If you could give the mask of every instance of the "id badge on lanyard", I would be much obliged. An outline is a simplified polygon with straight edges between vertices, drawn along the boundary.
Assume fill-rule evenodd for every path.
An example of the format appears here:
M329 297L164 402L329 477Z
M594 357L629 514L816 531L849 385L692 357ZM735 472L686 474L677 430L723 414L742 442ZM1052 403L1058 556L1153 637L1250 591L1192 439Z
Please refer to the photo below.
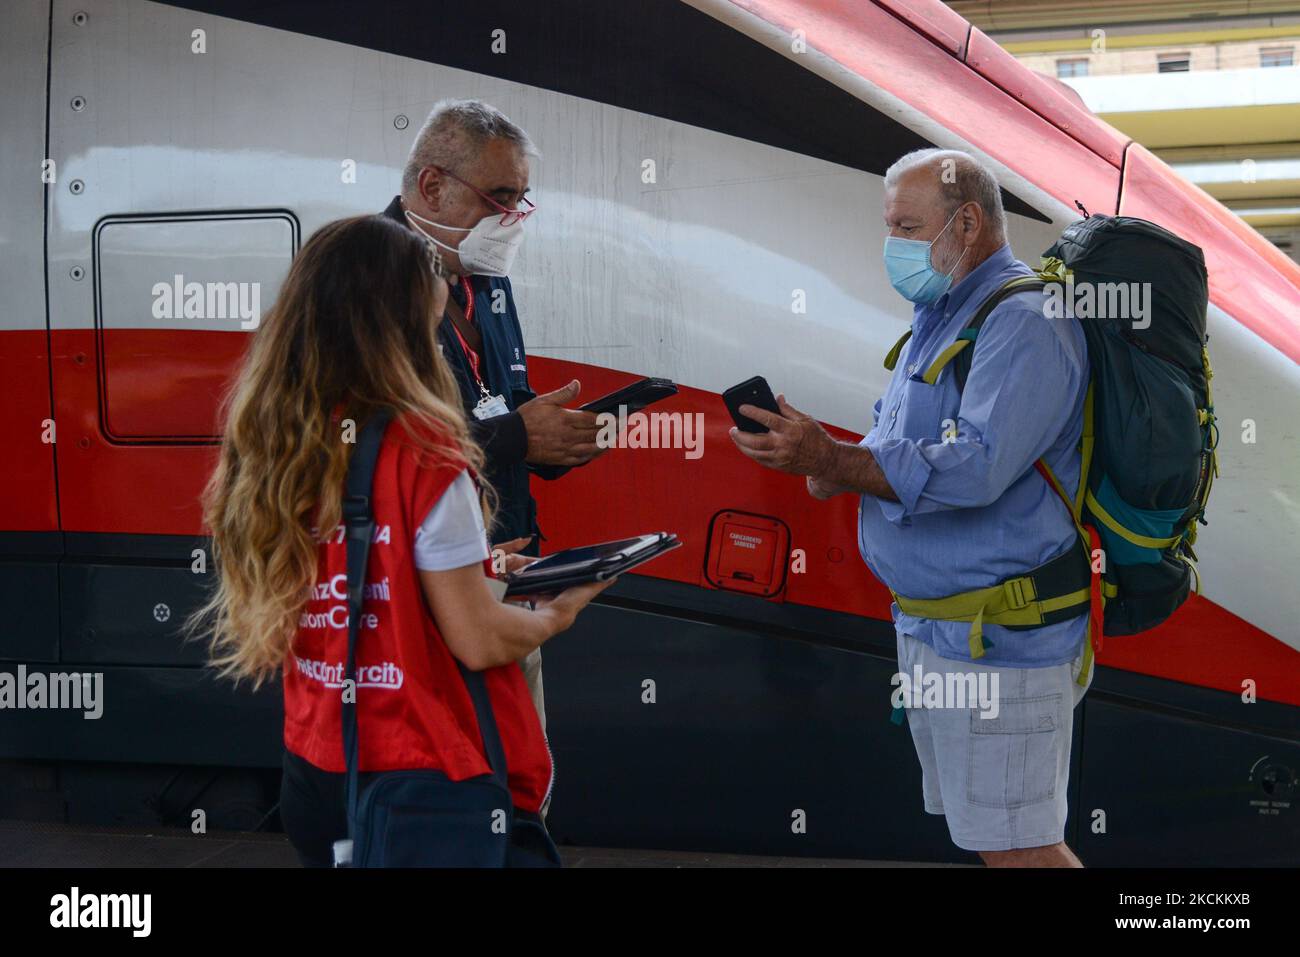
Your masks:
M483 420L506 414L510 411L502 395L490 395L484 387L480 384L482 394L480 399L472 410L476 419Z

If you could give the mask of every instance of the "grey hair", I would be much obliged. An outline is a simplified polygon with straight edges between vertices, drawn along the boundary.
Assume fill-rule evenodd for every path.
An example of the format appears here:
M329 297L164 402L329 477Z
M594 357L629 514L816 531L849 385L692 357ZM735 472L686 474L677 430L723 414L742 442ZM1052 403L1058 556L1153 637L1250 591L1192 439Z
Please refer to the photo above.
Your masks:
M455 171L459 174L473 163L484 146L492 139L502 139L514 144L527 156L540 156L539 152L525 131L494 107L479 100L463 99L445 99L436 103L415 139L403 172L402 196L412 196L417 192L420 172L425 168L435 166Z
M1005 240L1006 217L997 180L988 168L965 151L924 148L906 153L889 167L885 174L884 183L886 188L892 188L903 174L919 167L932 166L942 168L936 173L945 203L947 215L951 215L961 206L969 202L977 203L984 212L991 238ZM952 176L945 175L950 169Z

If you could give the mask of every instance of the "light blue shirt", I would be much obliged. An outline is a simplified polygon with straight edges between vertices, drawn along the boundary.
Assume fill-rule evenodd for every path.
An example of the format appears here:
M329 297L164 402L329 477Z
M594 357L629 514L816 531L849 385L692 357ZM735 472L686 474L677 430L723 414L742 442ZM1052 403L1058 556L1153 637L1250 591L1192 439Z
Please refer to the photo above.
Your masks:
M964 393L959 392L950 363L933 386L921 380L926 369L968 324L984 300L1007 279L1031 272L1005 245L932 304L915 306L911 337L902 352L884 396L876 403L874 427L861 443L873 453L899 502L862 495L859 507L859 548L866 565L894 592L915 599L937 598L993 585L1044 564L1077 545L1077 533L1065 504L1033 465L1042 456L1072 497L1078 487L1083 404L1089 375L1085 339L1077 320L1047 318L1041 292L1023 292L1006 298L982 325ZM1075 660L1082 648L1088 618L1084 616L1022 632L984 623L987 651L980 664L1015 667L1043 667ZM930 645L940 657L969 661L969 623L923 619L904 614L894 602L892 609L896 629ZM944 441L945 421L956 428L955 440Z

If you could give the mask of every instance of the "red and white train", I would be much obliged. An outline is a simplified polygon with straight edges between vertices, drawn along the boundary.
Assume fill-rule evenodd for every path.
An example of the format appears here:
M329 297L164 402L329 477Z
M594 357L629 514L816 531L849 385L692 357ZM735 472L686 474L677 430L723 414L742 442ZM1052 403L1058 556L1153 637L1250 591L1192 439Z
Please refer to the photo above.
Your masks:
M527 129L543 152L531 171L538 212L513 274L537 392L577 376L588 399L647 374L675 379L682 391L656 410L704 413L704 455L688 461L682 449L619 450L536 491L547 549L664 528L686 545L626 578L545 654L549 733L559 769L551 821L558 838L587 844L879 858L958 859L941 821L923 814L910 736L889 720L889 678L896 669L888 593L857 557L854 501L813 502L798 479L759 469L732 448L721 390L756 373L846 437L864 432L887 377L880 360L911 318L882 271L882 173L902 153L925 144L969 150L992 164L1004 189L1014 251L1031 264L1083 207L1152 219L1204 248L1211 285L1209 329L1222 470L1198 544L1204 590L1154 633L1105 641L1097 679L1076 722L1069 836L1085 863L1275 864L1300 862L1300 498L1296 422L1300 407L1300 269L1228 211L935 0L587 0L353 3L300 0L10 0L0 14L0 186L0 377L6 399L0 477L0 666L104 672L104 716L28 711L0 712L0 756L14 782L0 808L108 822L207 807L212 825L259 826L273 804L279 749L278 691L249 694L214 681L177 629L209 578L197 498L215 458L217 401L250 333L239 312L158 308L157 283L249 283L265 309L302 238L336 217L383 209L396 191L411 139L434 101L448 96L485 98Z

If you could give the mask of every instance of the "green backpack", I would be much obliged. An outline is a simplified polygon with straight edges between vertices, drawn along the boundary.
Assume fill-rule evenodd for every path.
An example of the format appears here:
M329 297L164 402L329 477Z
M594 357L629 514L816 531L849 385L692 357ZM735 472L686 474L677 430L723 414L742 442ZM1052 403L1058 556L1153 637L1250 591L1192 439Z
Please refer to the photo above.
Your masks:
M1202 250L1153 223L1141 219L1094 214L1069 226L1045 254L1036 274L1008 280L982 304L970 322L928 368L923 378L932 385L951 363L959 390L965 387L980 329L994 308L1009 295L1033 290L1044 293L1045 315L1080 319L1087 343L1090 369L1081 440L1081 481L1073 501L1041 458L1035 466L1066 504L1078 530L1081 549L994 587L933 600L900 600L903 611L929 618L971 621L971 657L983 656L982 621L1021 630L1076 616L1091 603L1089 586L1095 549L1099 544L1102 635L1124 635L1146 631L1165 621L1200 585L1193 548L1217 468L1218 435L1210 386L1211 370L1206 337L1207 277ZM1085 683L1093 649L1091 619L1080 684ZM910 331L891 350L884 363L892 371ZM1140 323L1131 321L1135 305L1146 299Z

